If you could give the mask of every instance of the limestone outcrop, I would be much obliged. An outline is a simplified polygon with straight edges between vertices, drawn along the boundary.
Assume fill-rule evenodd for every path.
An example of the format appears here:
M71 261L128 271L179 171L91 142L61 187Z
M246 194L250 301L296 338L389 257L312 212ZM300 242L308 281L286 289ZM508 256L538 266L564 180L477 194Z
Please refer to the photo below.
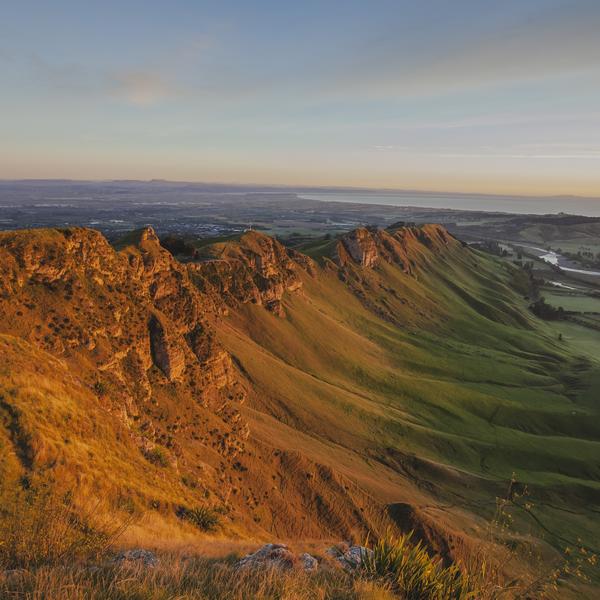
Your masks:
M189 265L194 282L209 295L223 300L226 304L251 303L262 305L275 314L283 316L282 298L286 292L294 292L302 288L302 273L315 276L316 272L316 264L308 257L288 249L271 237L251 231L243 235L238 243L216 244L203 261Z
M401 227L392 229L360 228L342 236L336 247L335 254L335 260L340 267L344 267L350 264L354 264L367 268L374 268L381 260L399 265L408 273L412 272L417 264L425 260L432 254L439 254L444 248L459 246L459 242L448 233L441 225L425 225L420 227Z

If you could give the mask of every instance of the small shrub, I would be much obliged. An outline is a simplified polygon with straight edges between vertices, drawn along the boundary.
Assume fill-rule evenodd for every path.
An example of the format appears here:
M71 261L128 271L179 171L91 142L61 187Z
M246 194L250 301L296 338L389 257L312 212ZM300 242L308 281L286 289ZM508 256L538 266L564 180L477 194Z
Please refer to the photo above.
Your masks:
M183 475L181 478L182 484L191 489L195 489L198 487L197 480L192 476L187 475Z
M545 298L541 297L534 303L530 305L530 310L538 317L545 320L561 320L565 318L565 313L563 307L556 308L553 306L546 303Z
M170 463L168 453L162 446L156 446L151 449L145 452L145 457L152 463L158 466L163 467L168 467Z
M103 396L106 394L107 390L106 389L106 385L102 382L97 380L94 384L94 389L95 393L99 396Z
M189 521L200 530L205 531L213 531L217 529L221 522L221 519L217 510L213 508L204 506L200 506L192 509L184 509L183 514L184 518Z

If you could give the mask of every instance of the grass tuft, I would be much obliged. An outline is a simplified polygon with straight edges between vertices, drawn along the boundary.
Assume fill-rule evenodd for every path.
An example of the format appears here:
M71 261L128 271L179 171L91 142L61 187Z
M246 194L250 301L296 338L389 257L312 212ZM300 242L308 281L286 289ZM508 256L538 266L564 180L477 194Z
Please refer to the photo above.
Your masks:
M485 575L485 566L481 573L469 574L463 573L457 564L445 567L440 557L433 558L427 552L421 542L412 543L411 534L395 537L388 533L375 544L371 552L363 554L361 568L363 576L389 585L392 590L406 600L466 600L482 597L482 591L477 583L478 575Z
M183 510L183 517L199 529L207 532L216 530L221 525L221 519L217 510L213 508L205 506L198 506L198 507Z
M97 517L98 505L74 506L70 494L61 495L51 488L46 486L17 491L12 498L3 501L0 511L0 568L9 569L28 569L44 565L64 564L75 560L96 559L105 554L127 527L128 523L108 522Z
M168 467L170 463L169 456L167 450L162 447L157 445L151 449L146 451L145 454L146 459L153 464L164 468Z

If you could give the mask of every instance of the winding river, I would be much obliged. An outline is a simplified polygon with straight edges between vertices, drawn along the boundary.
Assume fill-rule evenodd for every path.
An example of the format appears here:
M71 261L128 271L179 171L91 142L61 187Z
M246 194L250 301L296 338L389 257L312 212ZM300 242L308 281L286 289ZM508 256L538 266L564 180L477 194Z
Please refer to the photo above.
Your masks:
M510 245L516 248L523 248L533 250L538 253L539 253L538 258L550 264L558 267L562 271L593 276L600 277L600 271L587 270L574 268L566 266L564 265L569 262L565 257L553 251L529 245L511 242Z

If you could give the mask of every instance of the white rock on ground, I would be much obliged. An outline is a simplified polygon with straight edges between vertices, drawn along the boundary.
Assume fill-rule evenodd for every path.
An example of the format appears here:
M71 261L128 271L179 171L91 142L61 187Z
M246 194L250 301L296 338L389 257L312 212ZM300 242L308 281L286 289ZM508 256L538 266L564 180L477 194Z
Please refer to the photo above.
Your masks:
M341 551L335 548L329 549L328 554L335 556L339 563L347 570L354 570L360 567L363 562L363 557L367 556L371 558L373 551L363 546L350 546L345 550Z
M318 560L306 552L298 557L284 544L266 544L257 551L242 558L236 564L236 568L261 567L271 567L287 569L291 569L295 567L300 567L309 572L315 571L318 567Z
M115 557L114 562L124 566L130 566L139 564L150 568L155 568L158 564L158 559L154 553L148 550L140 549L132 549L120 553Z

